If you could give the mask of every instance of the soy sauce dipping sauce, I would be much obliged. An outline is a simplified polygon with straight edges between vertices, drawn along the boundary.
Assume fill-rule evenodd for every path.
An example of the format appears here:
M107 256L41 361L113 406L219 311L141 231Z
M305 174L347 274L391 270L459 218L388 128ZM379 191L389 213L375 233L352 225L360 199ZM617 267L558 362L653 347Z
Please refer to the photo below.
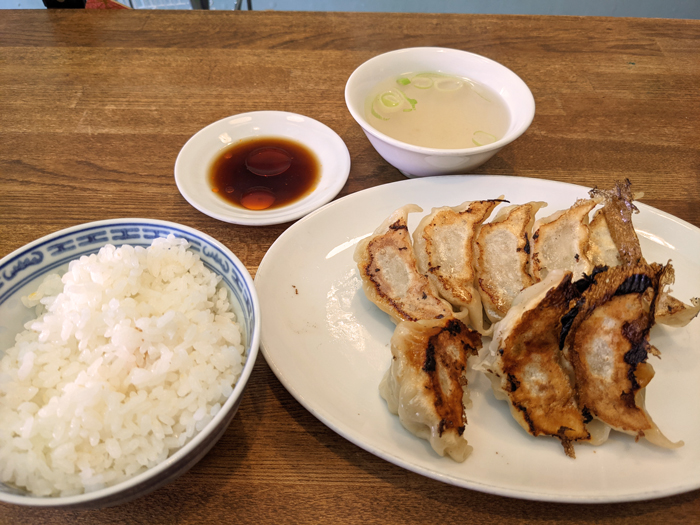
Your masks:
M212 191L234 206L250 210L259 210L280 208L302 199L315 189L320 179L320 165L314 153L300 143L286 138L261 137L236 143L222 150L212 163L209 170L209 181Z

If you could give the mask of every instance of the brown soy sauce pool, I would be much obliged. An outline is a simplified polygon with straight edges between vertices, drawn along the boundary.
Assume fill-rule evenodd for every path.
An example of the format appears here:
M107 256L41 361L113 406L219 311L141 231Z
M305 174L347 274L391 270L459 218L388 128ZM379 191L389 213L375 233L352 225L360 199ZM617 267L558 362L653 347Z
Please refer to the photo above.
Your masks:
M315 154L299 142L290 139L273 137L259 137L230 145L219 152L209 168L209 185L214 192L231 205L248 210L260 210L280 208L301 200L315 189L320 179L320 164ZM256 170L267 175L254 174L250 169ZM257 170L258 165L263 168ZM274 174L279 171L283 173Z

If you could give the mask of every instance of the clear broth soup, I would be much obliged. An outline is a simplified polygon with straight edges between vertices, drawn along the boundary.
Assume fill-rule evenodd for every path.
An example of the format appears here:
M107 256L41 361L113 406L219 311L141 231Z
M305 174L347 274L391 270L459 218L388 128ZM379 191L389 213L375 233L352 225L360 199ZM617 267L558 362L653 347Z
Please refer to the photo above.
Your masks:
M510 122L509 112L502 98L488 87L467 78L433 72L409 73L388 78L378 84L371 92L365 103L365 118L375 129L397 140L419 146L443 149L454 149L473 148L493 143L502 138L508 129Z

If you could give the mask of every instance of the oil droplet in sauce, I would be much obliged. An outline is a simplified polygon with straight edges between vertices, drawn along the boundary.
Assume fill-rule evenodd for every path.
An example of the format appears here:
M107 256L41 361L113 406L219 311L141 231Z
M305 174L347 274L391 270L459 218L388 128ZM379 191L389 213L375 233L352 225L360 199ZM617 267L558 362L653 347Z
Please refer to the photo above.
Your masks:
M263 147L256 149L249 153L246 159L245 164L249 171L257 175L266 177L279 175L288 170L291 165L293 158L286 150L275 147Z
M213 192L233 206L250 210L262 210L279 208L300 200L311 193L316 187L320 179L320 165L314 153L300 143L290 139L275 137L260 137L233 144L221 150L209 168L209 183Z
M241 204L246 208L252 210L261 210L269 208L275 202L276 198L274 194L266 187L255 187L250 189L241 196Z

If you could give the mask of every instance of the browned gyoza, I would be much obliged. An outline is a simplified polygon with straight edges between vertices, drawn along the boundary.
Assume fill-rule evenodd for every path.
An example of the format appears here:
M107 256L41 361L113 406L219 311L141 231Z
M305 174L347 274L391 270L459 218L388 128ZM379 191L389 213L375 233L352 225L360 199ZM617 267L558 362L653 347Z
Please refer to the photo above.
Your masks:
M481 227L474 243L474 260L476 276L476 284L486 313L490 321L495 323L505 317L516 295L535 282L529 272L530 258L530 243L536 212L547 203L541 202L532 202L521 205L515 205L501 209L494 219Z
M571 272L554 271L549 274L545 280L531 287L521 295L503 320L498 323L491 346L491 355L479 367L489 375L496 397L508 400L513 416L524 429L534 436L554 436L561 441L567 455L574 457L572 442L589 439L590 435L585 426L585 418L576 401L575 386L568 372L560 350L561 319L568 310L570 301L579 295L571 280Z
M538 220L534 223L531 247L531 274L535 281L543 280L549 271L556 269L571 271L574 279L579 279L584 274L590 272L593 267L587 254L589 241L588 216L591 210L596 206L597 202L593 199L583 200L578 201L568 209L558 211L551 215Z
M407 224L407 213L422 210L416 205L407 205L397 210L378 227L372 235L358 243L354 256L363 284L363 288L367 297L381 309L390 315L395 322L403 320L413 321L425 319L453 318L452 308L448 302L438 297L437 292L426 276L418 272Z
M419 271L426 275L442 297L451 303L455 308L468 315L468 322L473 328L483 334L487 333L484 323L480 296L475 286L474 253L474 241L479 228L502 200L490 200L465 202L458 206L435 208L421 220L413 234L414 250Z
M570 300L577 294L571 282L571 274L567 273L560 283L548 291L543 300L525 312L502 343L504 350L501 367L507 380L507 390L513 406L521 412L523 419L527 422L529 431L533 436L544 435L555 436L560 439L568 455L573 455L571 441L584 440L590 437L584 425L584 417L576 402L574 386L562 366L562 360L559 348L559 335L561 331L561 318L568 309Z
M456 319L439 320L398 323L391 341L392 362L379 388L381 394L386 400L390 411L398 415L403 426L421 438L429 440L434 450L441 455L447 454L457 461L463 461L471 450L463 436L466 424L465 405L469 401L466 375L468 358L476 354L481 345L481 336Z
M642 264L615 267L594 276L588 288L567 317L572 320L566 339L565 350L575 374L579 403L586 413L602 421L613 429L647 439L653 443L666 447L681 446L671 442L662 435L647 412L644 405L643 390L653 376L653 368L647 362L648 353L659 354L649 343L649 332L654 323L654 313L665 266Z

